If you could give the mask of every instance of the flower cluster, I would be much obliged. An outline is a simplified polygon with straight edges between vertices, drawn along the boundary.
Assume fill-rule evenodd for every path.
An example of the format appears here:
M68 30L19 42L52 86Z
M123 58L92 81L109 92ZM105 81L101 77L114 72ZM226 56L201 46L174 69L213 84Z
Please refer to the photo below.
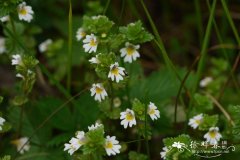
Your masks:
M89 131L85 133L84 131L77 131L75 137L71 138L71 139L68 144L67 142L65 145L64 151L69 151L67 152L71 155L82 147L86 147L83 150L83 152L87 150L91 150L92 146L95 146L95 148L103 148L105 149L105 153L109 156L118 154L119 152L120 154L121 145L119 145L119 141L117 141L115 136L106 136L106 138L102 137L104 136L104 126L101 124L96 123L88 127ZM98 154L102 154L104 153L100 153ZM98 137L98 139L95 138ZM92 151L93 152L96 150Z
M139 42L143 43L152 39L152 37L149 33L145 31L140 22L132 23L125 27L119 27L119 33L113 32L112 33L111 29L114 23L105 16L98 15L100 16L94 16L90 17L84 16L83 19L83 25L78 29L76 33L76 37L77 41L82 41L83 45L84 51L88 53L95 53L96 55L92 57L89 61L90 63L95 65L97 72L101 72L101 74L108 78L112 81L118 83L123 80L127 76L125 68L120 66L118 61L115 60L122 57L124 62L128 63L132 63L132 62L137 60L140 56L139 50L140 48ZM95 96L94 100L101 102L108 95L102 83L96 83L98 84L93 84L90 90L92 96ZM132 27L139 28L143 32L142 34L146 35L145 39L139 39L140 36L142 37L142 35L136 35L135 37L127 37L124 35L128 35L127 31L132 29ZM99 90L95 90L97 89L102 88ZM107 80L106 78L103 79Z
M35 68L38 63L38 59L37 61L34 57L26 55L14 54L16 55L12 55L12 65L16 66L16 73L17 71L16 77L21 78L22 81L21 82L22 92L20 96L15 97L15 99L14 101L16 105L21 105L24 103L26 103L28 94L30 93L34 84L36 79Z
M122 121L121 120L121 125L123 125L125 129L129 126L129 127L133 127L131 126L136 125L136 117L134 111L128 108L125 111L120 113L120 118ZM148 106L147 113L150 117L152 120L156 120L156 119L160 118L160 113L155 104L151 102L150 102ZM141 115L140 114L139 119L141 119ZM140 106L139 108L141 110ZM138 109L134 109L137 110L138 110ZM144 109L143 107L142 109ZM139 111L135 111L137 112Z
M206 140L206 142L208 142L213 145L216 144L217 144L217 143L220 139L221 137L222 139L222 135L219 132L219 128L217 127L210 127L208 132L204 135L204 137ZM190 119L188 125L189 125L194 129L198 128L200 124L201 125L204 121L204 116L201 112L201 114L197 115Z

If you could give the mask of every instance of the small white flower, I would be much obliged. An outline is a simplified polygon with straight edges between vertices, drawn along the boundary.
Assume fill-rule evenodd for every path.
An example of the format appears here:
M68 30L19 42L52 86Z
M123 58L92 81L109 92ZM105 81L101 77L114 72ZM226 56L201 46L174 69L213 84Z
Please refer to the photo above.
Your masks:
M26 3L27 2L22 2L22 3L18 5L18 15L20 20L23 20L29 22L33 19L33 15L34 13L31 6L27 6Z
M22 59L20 55L18 54L14 55L12 55L12 65L20 65L22 63Z
M124 57L124 62L127 62L132 63L132 61L135 61L139 56L140 58L140 55L138 51L138 50L140 47L140 45L134 45L128 42L125 43L125 48L123 48L120 50L121 54L121 57Z
M123 67L119 67L119 66L118 62L113 63L115 64L111 64L110 69L108 76L109 79L110 77L113 82L114 80L115 79L117 83L121 80L123 80L123 76L125 76L125 72L124 74L125 69Z
M200 81L200 87L204 88L205 87L210 84L213 80L212 77L206 77Z
M71 141L70 139L69 143L64 144L65 148L64 147L64 151L69 151L67 152L71 155L76 151L83 145L86 143L85 133L82 131L78 131L76 134L76 139L75 137L71 138Z
M222 136L219 132L219 128L217 127L211 127L208 132L204 135L204 137L206 140L208 142L212 145L217 144L220 139L221 137L222 139Z
M163 158L165 160L166 159L166 155L169 150L167 147L163 147L162 149L164 150L161 152L160 151L161 158Z
M2 126L3 126L6 120L4 118L0 117L0 132L2 130Z
M0 18L1 23L2 22L6 22L9 21L10 18L9 15L7 15Z
M179 142L175 142L172 144L172 148L173 147L180 149L186 144Z
M106 96L108 96L106 91L102 85L101 83L96 83L98 84L93 84L91 90L90 88L91 94L91 96L94 96L95 95L94 99L97 101L101 102L101 100L104 100Z
M157 108L154 103L150 102L150 104L148 106L148 113L152 120L154 120L160 118L160 113L158 109Z
M25 78L22 74L18 73L17 75L16 73L16 77L20 78L25 79Z
M50 44L51 45L53 43L52 39L48 39L46 40L39 45L39 51L42 53L47 51Z
M203 114L202 113L198 115L197 115L190 119L188 125L195 129L202 123L203 119Z
M26 151L29 151L30 147L30 145L28 141L30 139L27 137L24 137L20 138L16 140L12 141L12 145L13 144L17 147L17 151L20 151L20 154L22 154Z
M117 141L115 136L109 137L111 136L107 136L105 140L105 145L104 147L108 156L115 155L119 153L120 153L121 145L119 145L119 141Z
M0 54L4 53L5 52L6 52L5 39L5 38L0 37Z
M78 41L79 41L86 36L86 33L83 28L79 28L77 31L76 37Z
M98 123L97 123L96 122L94 126L94 124L88 127L89 131L91 130L95 130L103 125Z
M95 56L97 57L93 57L88 61L92 64L100 64L100 60L98 59L98 55Z
M87 35L85 39L83 41L84 45L83 46L85 50L85 52L92 53L92 52L96 52L97 50L98 43L97 38L94 34L90 34L92 35Z
M125 109L127 110L125 112L121 112L120 115L121 115L120 118L122 121L121 120L121 125L123 125L125 129L128 127L129 124L129 127L133 127L131 126L136 125L136 121L134 111L129 109Z

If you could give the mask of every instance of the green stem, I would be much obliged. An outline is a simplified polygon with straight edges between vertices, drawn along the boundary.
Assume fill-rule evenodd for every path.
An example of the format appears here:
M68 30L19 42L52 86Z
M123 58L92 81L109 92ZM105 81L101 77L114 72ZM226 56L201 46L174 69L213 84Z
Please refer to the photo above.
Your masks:
M204 62L206 57L208 44L209 42L212 26L215 12L216 4L217 0L213 0L213 3L211 8L210 15L207 26L203 42L202 47L200 54L201 57L200 58L197 69L197 73L195 83L192 90L192 94L194 94L197 90L200 78L201 78L203 69L204 67ZM193 102L193 97L190 101L189 106L190 106L189 111L190 112L191 108L192 110Z
M72 4L71 0L69 0L69 10L68 25L68 65L67 80L67 89L70 94L71 92L71 75L72 59Z
M148 158L150 160L150 153L148 140L147 129L147 111L148 107L146 104L145 109L145 125L144 123L145 127L145 143L147 152Z
M225 12L230 25L233 31L235 37L237 41L238 45L240 45L240 39L236 26L235 26L230 14L230 13L226 4L225 0L221 0L222 5Z
M203 34L203 27L201 14L201 10L199 0L194 0L194 2L196 13L196 18L198 30L199 38L200 46L202 44Z
M103 14L104 15L105 15L107 11L110 4L111 0L108 0L104 9Z

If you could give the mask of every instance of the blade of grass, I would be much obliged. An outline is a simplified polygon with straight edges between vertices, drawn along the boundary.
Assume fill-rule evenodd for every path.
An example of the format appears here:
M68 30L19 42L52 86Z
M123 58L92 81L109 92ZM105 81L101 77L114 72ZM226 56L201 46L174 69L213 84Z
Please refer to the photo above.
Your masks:
M105 15L109 7L111 0L107 0L107 2L103 12L103 15Z
M194 0L195 9L196 13L196 20L197 24L196 22L198 30L199 40L200 45L202 44L203 34L203 26L202 21L201 10L199 0Z
M71 76L72 72L71 74L72 60L72 4L71 0L69 0L69 9L68 24L68 63L67 78L67 89L70 94L71 92Z
M204 62L206 58L207 53L207 49L209 41L212 28L215 11L216 5L217 0L213 0L213 2L211 8L210 15L208 21L206 30L203 42L201 49L200 56L200 58L197 69L196 78L193 88L191 92L193 95L197 90L198 86L200 78L201 78L204 66ZM189 108L188 113L189 113L191 109L192 109L193 103L193 99L190 99ZM188 115L187 113L187 118L189 118L189 114Z
M239 87L240 88L235 76L234 75L234 71L236 67L233 67L236 66L234 62L234 65L232 68L229 65L228 67L230 71L230 73L226 82L222 87L222 89L220 91L218 97L217 95L217 100L219 100L223 94L223 93L225 89L225 88L230 80L231 77L232 79L234 84L239 91ZM220 44L223 44L224 42L220 33L219 29L215 20L216 19L213 19L213 23L214 27L218 40ZM222 51L224 56L227 60L229 63L230 64L232 63L225 48L222 48ZM208 0L207 2L208 6L208 7L210 11L210 4ZM236 60L237 60L240 58L238 57Z

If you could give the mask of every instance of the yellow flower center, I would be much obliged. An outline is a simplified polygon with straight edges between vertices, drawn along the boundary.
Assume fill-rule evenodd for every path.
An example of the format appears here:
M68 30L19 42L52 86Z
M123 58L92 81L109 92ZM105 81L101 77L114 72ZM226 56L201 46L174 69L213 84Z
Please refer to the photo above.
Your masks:
M117 67L113 67L111 71L112 74L117 75L119 74L119 71Z
M91 39L89 44L91 44L89 45L93 47L97 45L96 41L93 40L95 39Z
M96 94L101 94L103 91L103 89L99 87L96 87L95 91L96 89Z
M19 12L21 13L19 14L26 15L27 14L27 10L25 8L21 8Z
M154 109L150 109L148 112L150 115L155 114L155 110Z
M132 46L128 46L126 49L127 53L127 55L133 55L133 54L135 50L136 49Z
M106 141L105 148L109 149L113 148L113 146L112 142L108 141L107 143Z
M201 122L201 121L197 119L196 121L195 119L195 123L199 125Z
M86 34L85 32L80 32L80 34L83 38ZM91 42L90 41L90 43L91 43Z
M131 113L127 113L126 116L126 120L130 121L134 119L134 117Z
M211 138L215 138L217 133L215 131L211 131L210 130L209 135Z

